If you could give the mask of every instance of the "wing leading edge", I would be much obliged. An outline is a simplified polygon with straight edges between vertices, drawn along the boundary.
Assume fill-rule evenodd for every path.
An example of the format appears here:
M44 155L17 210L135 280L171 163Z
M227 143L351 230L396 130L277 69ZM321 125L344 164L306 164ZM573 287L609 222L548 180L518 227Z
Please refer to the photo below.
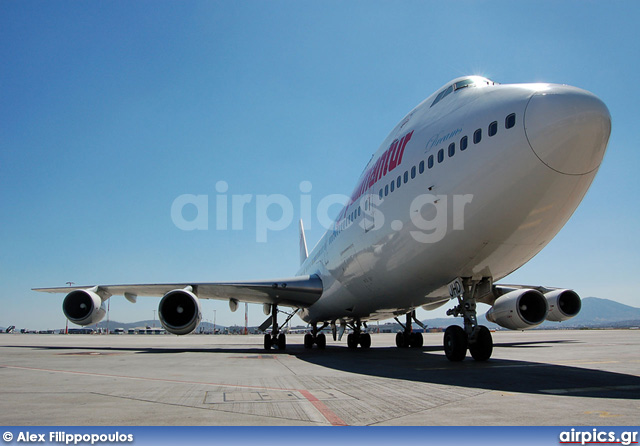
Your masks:
M316 275L307 275L273 280L241 282L150 284L112 285L84 286L45 288L33 288L34 291L53 293L67 293L77 290L93 290L104 300L114 295L122 295L133 301L138 296L155 296L160 297L173 290L191 287L195 295L201 299L218 299L223 300L234 299L241 302L258 303L265 303L302 308L309 307L319 299L323 291L321 279Z

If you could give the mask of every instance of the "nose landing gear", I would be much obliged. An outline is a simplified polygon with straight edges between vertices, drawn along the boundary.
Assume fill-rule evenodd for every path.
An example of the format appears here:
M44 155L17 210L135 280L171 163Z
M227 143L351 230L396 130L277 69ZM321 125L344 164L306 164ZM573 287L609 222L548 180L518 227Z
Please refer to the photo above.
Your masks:
M493 343L491 333L487 327L478 325L476 309L476 292L481 281L457 278L449 286L449 291L452 298L457 298L458 302L457 306L447 311L447 315L462 316L464 320L464 328L454 325L449 326L445 331L444 338L444 350L448 359L455 362L464 360L468 349L475 361L485 361L490 358L493 350Z

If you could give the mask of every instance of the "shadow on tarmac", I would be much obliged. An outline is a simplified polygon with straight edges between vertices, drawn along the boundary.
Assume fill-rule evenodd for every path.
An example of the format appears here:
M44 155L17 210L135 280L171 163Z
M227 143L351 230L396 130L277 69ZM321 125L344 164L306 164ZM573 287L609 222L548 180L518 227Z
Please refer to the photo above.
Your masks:
M401 349L394 347L373 347L367 350L352 350L340 345L327 345L326 350L306 349L301 345L290 344L285 351L273 350L266 352L258 346L237 348L233 346L203 348L164 348L41 346L5 346L5 348L24 348L57 351L64 355L116 354L122 352L138 354L168 354L191 353L214 354L245 354L247 359L257 359L277 355L291 355L303 361L323 367L359 375L366 376L498 391L551 395L619 399L640 399L640 377L621 373L583 368L589 366L587 358L583 367L514 360L494 359L484 362L476 362L468 355L465 361L454 363L448 361L442 352L442 346L428 346L418 349L411 348ZM538 342L495 343L494 350L517 348L551 348L553 344L573 343L578 341L545 341Z

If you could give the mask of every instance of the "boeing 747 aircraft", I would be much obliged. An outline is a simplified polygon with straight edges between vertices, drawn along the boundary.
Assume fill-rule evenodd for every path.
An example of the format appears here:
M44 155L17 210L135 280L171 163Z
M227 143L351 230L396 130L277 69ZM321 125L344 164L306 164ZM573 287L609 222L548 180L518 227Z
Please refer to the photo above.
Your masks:
M404 316L404 331L396 334L397 347L423 347L422 334L411 331L417 308L432 310L453 301L448 314L464 319L464 328L451 324L444 333L444 350L449 361L462 361L469 351L474 360L488 360L494 348L490 331L477 322L476 303L490 304L486 319L513 330L534 328L545 320L560 321L576 316L582 306L579 296L573 290L538 286L495 284L530 260L559 232L578 206L593 180L604 156L612 125L608 108L595 95L575 87L553 84L500 84L476 75L452 80L413 109L394 128L368 162L349 200L333 224L309 254L300 222L300 269L294 277L235 283L191 283L91 286L35 289L43 292L66 293L62 311L72 323L89 326L105 316L105 301L113 295L122 295L133 303L138 296L162 296L157 313L166 331L182 336L193 332L201 321L200 299L226 299L234 312L240 302L262 303L267 319L263 325L265 349L286 347L286 336L277 321L281 306L289 308L312 327L304 339L305 348L326 348L325 328L330 326L335 341L348 329L347 344L351 349L371 347L366 322Z

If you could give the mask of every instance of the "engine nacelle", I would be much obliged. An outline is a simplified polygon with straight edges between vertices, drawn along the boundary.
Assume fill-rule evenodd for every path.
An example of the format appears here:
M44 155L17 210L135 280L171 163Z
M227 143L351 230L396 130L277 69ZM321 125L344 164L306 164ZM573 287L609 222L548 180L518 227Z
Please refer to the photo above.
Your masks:
M581 309L581 300L577 293L572 290L563 289L559 290L555 290L544 294L548 304L549 310L546 319L550 321L563 321L571 318L577 315Z
M496 299L492 307L485 315L488 321L493 322L505 328L515 330L528 329L539 325L545 320L548 310L547 301L544 295L538 291L533 289L518 289L505 294Z
M200 323L202 316L200 301L194 293L186 289L179 289L168 292L164 295L159 304L158 314L162 326L169 332L178 335L185 335L194 331Z
M100 297L95 292L88 290L75 290L66 295L63 301L63 314L73 323L79 325L84 326L100 322L104 317L106 313L106 308L104 303Z

